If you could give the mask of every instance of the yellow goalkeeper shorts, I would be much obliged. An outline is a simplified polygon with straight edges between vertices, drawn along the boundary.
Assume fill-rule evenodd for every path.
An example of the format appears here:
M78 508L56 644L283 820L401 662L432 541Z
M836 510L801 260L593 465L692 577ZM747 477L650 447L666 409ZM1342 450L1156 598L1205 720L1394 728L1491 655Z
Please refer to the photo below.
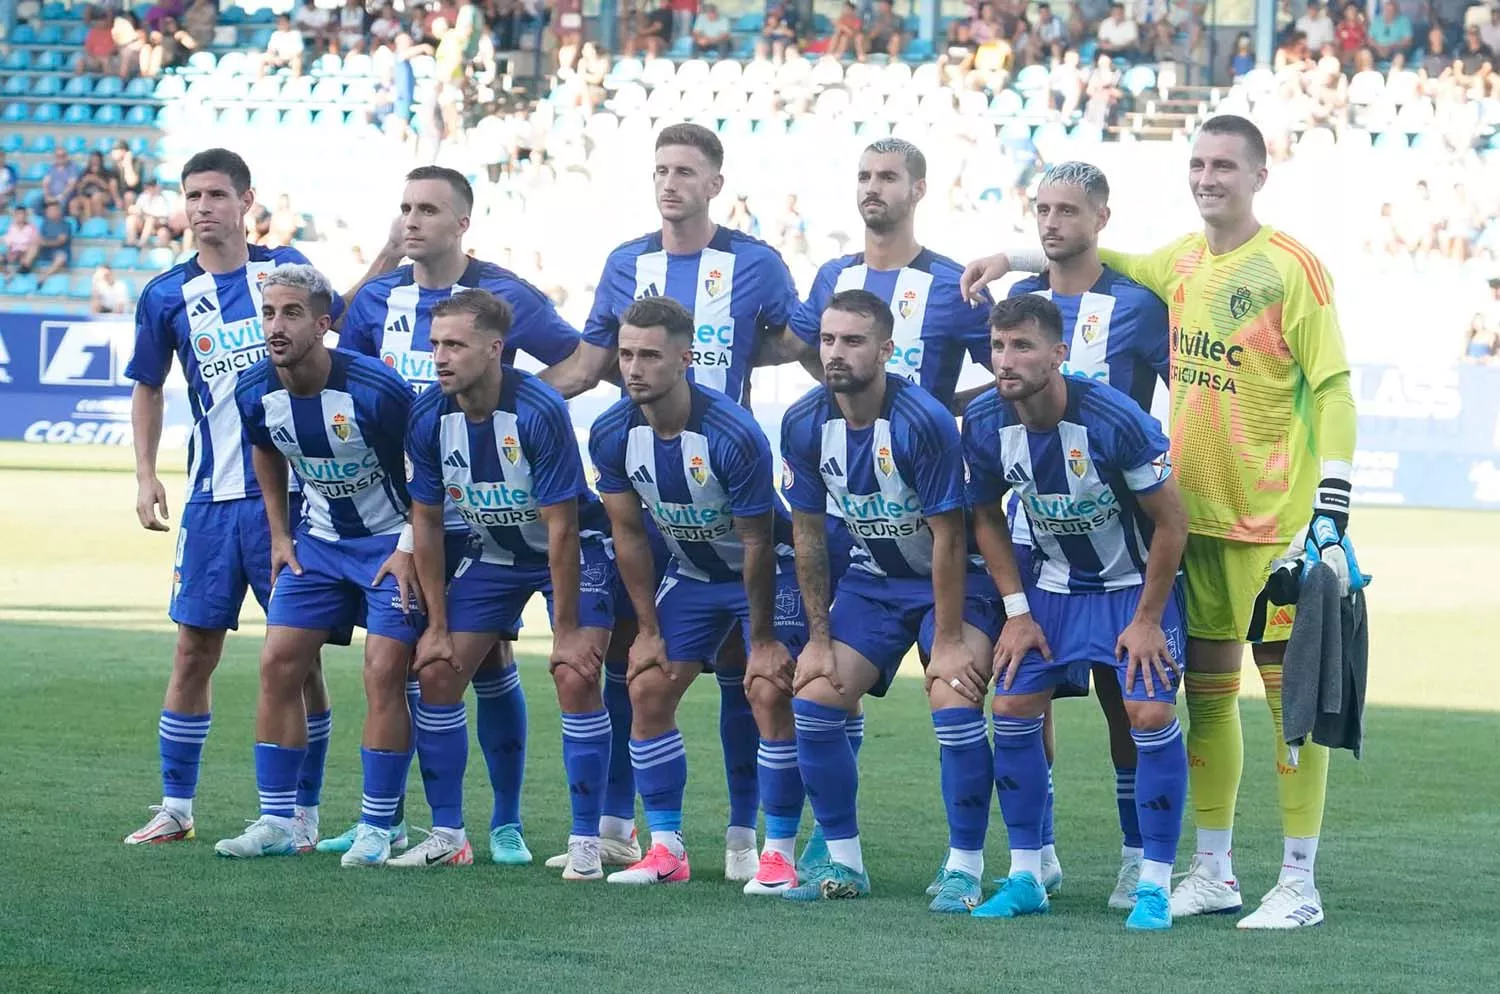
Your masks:
M1190 534L1187 540L1183 561L1188 632L1190 637L1208 640L1245 642L1256 602L1269 575L1271 562L1285 549L1283 545L1252 544ZM1269 605L1262 642L1286 641L1290 636L1295 610L1292 606Z

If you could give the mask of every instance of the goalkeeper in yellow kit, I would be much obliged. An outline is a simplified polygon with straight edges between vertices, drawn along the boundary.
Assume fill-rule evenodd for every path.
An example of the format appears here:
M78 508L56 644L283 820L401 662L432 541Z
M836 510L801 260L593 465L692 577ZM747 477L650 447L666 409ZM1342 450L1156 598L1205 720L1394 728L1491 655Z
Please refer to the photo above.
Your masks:
M1362 582L1346 532L1356 421L1347 363L1328 273L1312 253L1284 233L1256 221L1252 201L1267 179L1265 140L1253 122L1224 114L1204 122L1191 150L1189 184L1204 223L1203 232L1185 236L1147 255L1100 252L1104 263L1151 289L1168 304L1171 325L1171 456L1188 509L1190 534L1184 557L1189 635L1185 687L1191 724L1188 736L1191 796L1197 828L1197 850L1190 872L1170 896L1173 917L1240 911L1242 900L1230 857L1234 810L1244 758L1237 691L1253 607L1272 563L1294 541L1302 542L1309 562L1325 561L1346 581ZM1319 924L1325 917L1312 874L1326 795L1328 749L1304 746L1294 767L1281 736L1281 665L1292 619L1291 608L1277 608L1254 652L1276 729L1278 788L1286 844L1279 881L1239 928L1286 929ZM1043 263L1038 252L996 255L969 265L960 289L970 295L1012 268L1031 270Z

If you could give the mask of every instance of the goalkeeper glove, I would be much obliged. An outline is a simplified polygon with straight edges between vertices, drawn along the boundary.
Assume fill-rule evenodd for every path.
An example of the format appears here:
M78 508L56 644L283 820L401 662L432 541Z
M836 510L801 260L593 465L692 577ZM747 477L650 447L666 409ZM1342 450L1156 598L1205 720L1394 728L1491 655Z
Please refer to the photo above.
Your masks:
M1338 577L1341 596L1362 589L1369 584L1371 578L1360 571L1352 543L1346 533L1351 489L1349 482L1335 477L1329 477L1322 480L1317 489L1312 517L1307 528L1304 544L1305 559L1303 567L1303 577L1319 561L1330 567Z

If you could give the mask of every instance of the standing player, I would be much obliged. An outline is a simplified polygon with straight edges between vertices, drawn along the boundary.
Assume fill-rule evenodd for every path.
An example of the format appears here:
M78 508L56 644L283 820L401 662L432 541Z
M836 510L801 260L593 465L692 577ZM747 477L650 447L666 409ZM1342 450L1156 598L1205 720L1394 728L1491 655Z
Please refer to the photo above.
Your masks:
M401 548L408 507L402 446L412 395L401 378L377 360L324 346L333 294L325 278L310 266L288 266L268 275L262 286L268 358L243 374L234 398L245 427L270 526L273 592L268 609L257 718L255 764L261 816L242 834L215 844L218 855L243 859L297 851L292 817L297 778L308 747L300 688L328 634L360 622L366 629L364 672L367 707L361 754L364 773L361 821L353 844L341 860L345 867L383 864L390 854L389 834L408 760L410 722L403 690L412 647L422 630L413 558ZM293 534L287 511L288 462L305 484L306 513Z
M1110 218L1108 181L1097 167L1072 160L1047 169L1034 200L1037 228L1046 262L1042 272L1011 285L1010 296L1032 293L1051 299L1061 313L1063 342L1068 349L1061 373L1104 381L1132 397L1143 411L1151 411L1158 382L1165 385L1167 375L1168 331L1166 307L1152 292L1103 265L1098 256L1098 235ZM1132 907L1143 854L1135 800L1136 756L1131 729L1112 666L1101 663L1094 676L1100 706L1108 720L1118 808L1123 838L1121 867L1108 906L1127 910ZM1030 562L1031 535L1027 517L1019 507L1019 488L1013 488L1007 515L1024 583L1035 582ZM1050 789L1043 824L1043 879L1050 893L1062 879L1053 845L1052 796ZM1049 764L1053 758L1051 710L1049 706L1045 731ZM1086 693L1087 680L1078 688L1060 685L1058 697Z
M341 330L340 347L380 358L419 392L436 381L430 330L433 308L462 290L482 289L505 301L511 309L513 331L505 337L503 361L510 363L518 350L547 365L559 364L576 350L580 338L541 291L505 268L468 257L461 242L469 227L473 200L472 188L462 174L444 167L422 166L407 174L400 210L404 252L412 261L366 284L352 300ZM495 863L524 865L532 861L521 832L519 809L526 748L526 703L508 641L499 641L473 678L479 742L489 770L494 796L490 841L491 857ZM451 538L450 570L457 567L470 528L452 506L444 519ZM352 842L352 829L319 845L321 851L341 852ZM414 677L406 689L415 714L417 683Z
M994 586L968 559L965 523L964 473L957 428L951 413L930 394L889 370L894 319L883 299L859 288L835 294L823 311L820 353L827 386L816 388L789 408L781 428L785 494L793 509L797 572L808 620L809 642L798 659L794 705L798 760L818 824L825 834L829 859L784 897L802 901L859 897L869 892L856 818L857 767L845 725L865 693L883 696L903 658L916 642L930 654L925 683L941 750L942 784L951 844L930 910L965 913L978 903L992 782L990 749L981 709L990 673L992 644L1000 626ZM855 541L854 558L829 608L829 559L824 512L837 505Z
M654 187L662 229L618 246L606 260L580 346L570 359L542 374L567 398L592 388L615 370L619 333L625 311L638 299L661 295L688 309L694 324L692 382L715 389L748 407L752 360L767 335L782 330L797 299L795 286L780 253L764 242L716 224L709 215L710 202L722 191L724 150L716 134L700 125L684 123L663 128L655 142ZM742 684L744 665L737 644L731 641L715 667L721 693L721 736L730 804L729 828L726 834L726 873L730 879L746 880L756 872L755 825L758 807L756 723ZM616 735L614 761L618 766L629 742L621 737L631 721L623 682L624 654L630 644L630 625L624 623L611 648L607 688ZM605 811L612 828L633 824L634 795L621 770L613 771ZM647 526L658 569L665 569L666 552ZM623 597L619 606L625 622L630 608ZM605 850L619 850L605 832Z
M803 357L815 365L822 315L835 293L853 289L867 290L881 298L893 313L894 327L888 370L924 388L946 406L954 405L956 387L966 352L979 364L988 363L988 335L984 315L968 305L957 287L963 266L920 245L915 236L915 212L926 193L926 160L915 144L892 137L869 144L859 159L856 189L857 205L865 224L865 251L830 260L819 269L808 299L792 312L787 333L769 344L762 360L773 362Z
M1184 557L1189 638L1185 687L1190 719L1188 746L1198 848L1191 871L1171 896L1173 916L1237 911L1243 903L1230 859L1233 818L1244 754L1237 695L1249 619L1271 563L1307 522L1307 562L1324 561L1355 585L1362 583L1346 533L1356 418L1329 274L1312 254L1289 236L1256 220L1252 201L1267 179L1265 142L1258 128L1245 118L1222 114L1205 122L1191 149L1188 180L1205 227L1145 256L1103 252L1103 261L1148 287L1167 303L1172 325L1172 454L1188 511L1190 534ZM1280 879L1239 927L1283 929L1319 924L1325 916L1313 873L1326 793L1328 750L1318 745L1301 750L1297 765L1290 765L1281 729L1281 664L1291 623L1291 611L1279 612L1254 650L1276 730L1278 789L1285 839ZM1001 255L972 264L965 274L965 290L981 287L1013 266L1030 269L1035 257Z
M688 881L691 872L682 840L682 800L687 778L686 755L676 721L677 704L697 674L710 666L722 643L740 628L747 651L746 678L763 749L784 758L793 746L791 697L792 656L806 634L800 621L778 627L776 604L796 597L793 576L778 562L777 513L769 443L750 413L723 394L689 382L695 328L689 311L669 298L645 298L623 314L619 343L620 371L628 395L597 418L589 438L590 452L613 530L618 567L638 620L638 633L630 649L628 683L634 713L629 750L652 834L652 846L641 861L608 877L611 883L642 885ZM804 796L794 763L760 764L768 827L763 868L767 892L778 892L796 883L790 862ZM670 553L670 564L658 587L643 520L648 511Z
M502 635L519 629L522 609L534 593L544 593L551 613L554 642L551 667L562 712L564 764L573 812L564 880L602 880L597 830L610 750L610 725L600 692L600 669L613 621L614 568L605 539L603 509L585 483L581 459L565 402L538 378L500 362L511 321L510 306L486 292L473 289L442 300L432 308L429 335L436 380L414 403L408 437L416 564L424 589L429 589L428 622L414 665L422 687L415 717L418 756L435 826L428 839L390 863L397 867L471 864L473 853L463 831L462 787L468 752L464 688ZM452 502L479 543L456 571L446 570L444 505Z
M261 313L261 284L278 265L307 263L297 249L250 246L244 240L244 216L255 201L249 168L240 156L222 148L195 154L184 166L180 182L199 252L146 284L137 306L135 347L125 375L134 381L132 419L138 489L136 512L143 528L167 532L167 499L156 468L164 408L163 388L175 353L186 379L194 423L189 452L189 490L179 529L169 615L179 628L159 729L163 800L148 823L125 839L126 844L160 843L194 838L193 809L202 750L211 724L210 678L221 657L226 631L235 629L247 587L264 609L270 593L270 540L263 506L233 396L238 377L266 355ZM299 843L307 847L316 841L318 797L332 719L319 668L310 669L305 699L309 721L308 766L298 784ZM376 274L399 261L399 252L387 245L370 270ZM343 301L334 299L335 318Z
M992 314L992 361L998 385L975 400L964 415L963 440L976 538L999 589L1007 593L1007 620L996 651L997 689L993 704L994 774L1012 856L1011 871L999 892L973 913L980 917L1011 917L1048 910L1048 898L1041 881L1043 830L1049 775L1042 737L1042 716L1059 684L1085 679L1088 668L1108 667L1123 697L1140 759L1137 817L1146 846L1128 929L1163 929L1171 926L1168 891L1186 793L1187 759L1174 706L1183 633L1175 579L1187 530L1186 517L1166 460L1167 442L1154 421L1119 390L1060 371L1068 354L1060 308L1036 295L1022 294L998 304ZM1001 503L1013 489L1032 527L1039 574L1030 594L1022 593Z

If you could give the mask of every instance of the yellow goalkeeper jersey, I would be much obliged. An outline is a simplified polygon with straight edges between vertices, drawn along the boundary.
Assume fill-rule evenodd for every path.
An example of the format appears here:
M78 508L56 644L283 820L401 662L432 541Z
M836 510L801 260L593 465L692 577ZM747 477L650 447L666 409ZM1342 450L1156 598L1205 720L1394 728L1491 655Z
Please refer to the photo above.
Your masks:
M1310 251L1274 227L1264 226L1247 243L1223 255L1211 254L1203 233L1190 234L1146 255L1100 252L1104 263L1151 289L1167 303L1170 315L1171 455L1193 534L1251 543L1284 544L1307 522L1322 468L1314 437L1315 413L1313 392L1323 381L1349 370L1328 273Z

